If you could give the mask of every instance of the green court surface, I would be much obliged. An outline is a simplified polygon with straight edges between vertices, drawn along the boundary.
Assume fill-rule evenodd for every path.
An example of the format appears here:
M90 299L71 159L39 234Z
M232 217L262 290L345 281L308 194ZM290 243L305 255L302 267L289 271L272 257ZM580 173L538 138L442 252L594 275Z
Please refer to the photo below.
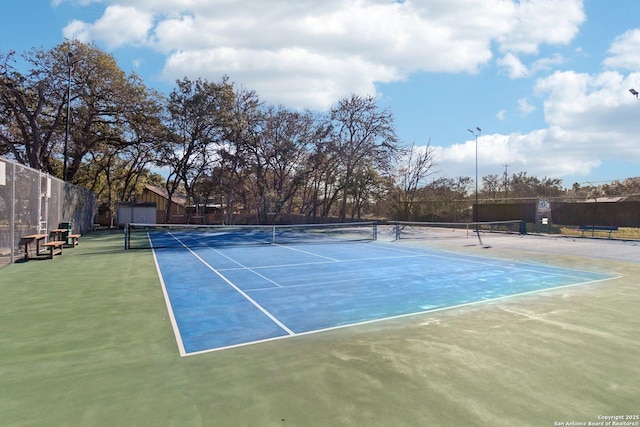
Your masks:
M603 416L639 414L640 406L640 245L632 243L527 236L490 239L489 249L469 245L474 239L401 243L409 245L427 245L457 252L554 265L621 276L617 279L547 291L500 300L180 358L151 251L143 250L124 251L122 231L100 231L81 236L80 245L51 260L33 260L0 269L0 425L5 426L394 426L551 426L576 422L598 422Z

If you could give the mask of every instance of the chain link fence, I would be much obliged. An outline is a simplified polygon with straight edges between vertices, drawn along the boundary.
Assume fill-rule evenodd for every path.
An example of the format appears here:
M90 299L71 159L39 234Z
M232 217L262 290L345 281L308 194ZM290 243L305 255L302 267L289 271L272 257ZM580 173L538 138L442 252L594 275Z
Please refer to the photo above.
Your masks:
M12 263L24 257L24 246L20 243L23 236L39 233L47 233L53 229L57 229L61 223L71 223L73 233L84 233L91 229L96 211L97 201L96 195L89 190L66 183L49 175L0 157L0 268Z

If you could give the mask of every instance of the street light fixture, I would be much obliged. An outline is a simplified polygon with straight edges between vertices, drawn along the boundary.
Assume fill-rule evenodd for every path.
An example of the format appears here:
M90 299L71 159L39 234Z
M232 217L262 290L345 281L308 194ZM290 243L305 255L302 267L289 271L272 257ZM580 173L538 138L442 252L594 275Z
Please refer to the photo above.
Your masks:
M629 92L638 99L639 95L639 92L632 88L628 90L630 91Z
M73 52L68 52L67 57L68 72L67 91L67 99L66 120L65 137L64 141L63 166L63 181L67 182L67 173L68 151L68 141L70 129L70 96L71 82L72 62Z
M476 224L476 231L478 231L478 208L479 210L478 201L478 137L482 130L478 127L476 127L475 130L467 129L475 138L475 200L474 219L473 219Z

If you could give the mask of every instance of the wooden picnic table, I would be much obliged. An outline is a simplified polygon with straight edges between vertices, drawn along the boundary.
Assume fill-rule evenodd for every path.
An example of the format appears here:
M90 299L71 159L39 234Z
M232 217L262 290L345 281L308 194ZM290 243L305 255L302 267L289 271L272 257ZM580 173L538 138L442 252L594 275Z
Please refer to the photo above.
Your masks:
M56 241L64 240L64 233L66 233L70 231L67 229L54 229L50 231L51 239L51 240Z
M40 243L49 236L46 234L33 234L31 235L23 236L22 241L25 247L25 260L29 260L29 244L34 243L36 244L36 255L39 256L40 254Z

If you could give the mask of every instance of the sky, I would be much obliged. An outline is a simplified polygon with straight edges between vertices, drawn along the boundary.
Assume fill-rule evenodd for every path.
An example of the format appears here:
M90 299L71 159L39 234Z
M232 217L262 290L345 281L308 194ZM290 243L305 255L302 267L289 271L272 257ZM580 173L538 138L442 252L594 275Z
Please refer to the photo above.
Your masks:
M122 70L140 75L147 86L168 94L182 77L218 81L225 75L237 85L257 92L264 102L293 108L326 111L340 99L355 94L377 96L378 105L392 112L401 145L423 147L430 144L436 154L437 172L432 179L524 173L541 178L561 179L563 186L594 185L640 176L640 102L628 89L640 89L640 2L636 0L186 0L25 0L3 2L0 6L0 52L25 52L32 48L50 48L72 38L95 45L114 56Z

